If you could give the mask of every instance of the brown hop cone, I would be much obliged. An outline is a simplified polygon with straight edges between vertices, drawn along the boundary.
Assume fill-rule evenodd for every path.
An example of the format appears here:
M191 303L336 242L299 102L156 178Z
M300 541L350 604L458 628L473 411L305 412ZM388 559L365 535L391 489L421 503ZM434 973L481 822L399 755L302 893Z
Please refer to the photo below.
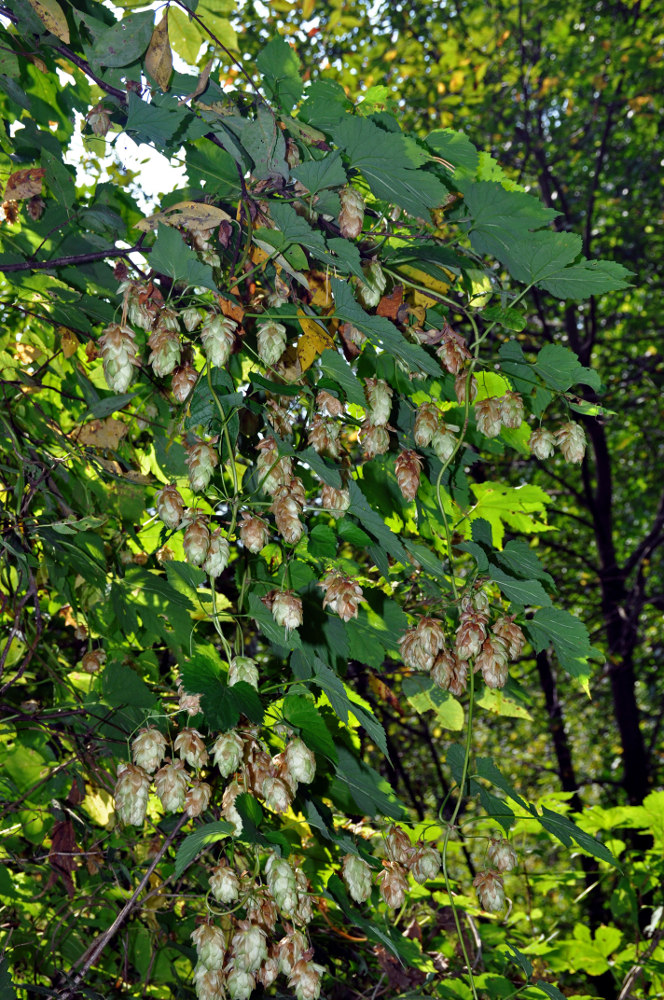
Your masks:
M184 514L184 502L178 490L173 483L164 487L157 495L156 499L158 516L167 528L173 530L179 527L182 521Z
M343 416L344 412L344 404L335 396L325 390L322 390L317 393L316 400L316 409L322 416L336 418Z
M187 728L182 730L175 739L174 748L181 758L192 767L198 769L204 767L208 760L208 753L199 731Z
M364 453L368 460L389 450L389 433L387 428L383 426L377 426L365 421L362 425L360 433L360 439L363 445Z
M248 753L246 759L246 775L250 787L255 794L262 794L262 790L264 782L273 775L271 759L268 753L264 750L256 743L254 743Z
M476 889L481 906L488 912L497 912L501 910L505 904L505 896L503 880L502 876L496 871L488 870L477 875L473 881L473 884Z
M178 312L174 309L165 305L159 313L158 320L158 326L171 330L179 332L180 329L179 316Z
M104 137L110 129L111 121L108 113L101 103L99 103L90 109L86 116L89 125L93 133L99 137Z
M239 836L243 828L243 823L239 812L235 806L235 798L246 790L236 781L232 781L225 788L222 798L221 814L223 818L233 825L235 836Z
M555 433L555 439L566 461L572 463L582 463L585 454L586 444L586 437L582 426L575 422L568 422L561 425Z
M469 611L461 615L461 622L456 632L456 653L460 659L466 660L478 654L486 637L486 618L483 614Z
M329 606L332 611L336 612L343 621L347 621L358 616L358 603L363 597L363 592L360 586L348 576L332 569L318 585L326 592L323 602L324 608Z
M467 387L469 384L469 401L472 403L476 398L478 390L477 382L475 376L471 374L470 379L468 379L468 372L462 371L455 377L455 393L460 406L466 402Z
M310 427L308 437L310 445L320 454L326 454L335 460L339 455L339 440L340 426L337 422L321 416L315 413Z
M192 520L185 529L183 536L183 547L187 561L194 565L202 566L207 555L210 543L210 533L206 523L207 517L199 512L189 512L186 516Z
M348 185L339 192L341 204L341 211L339 215L339 225L341 236L350 239L356 238L361 234L364 217L365 204L362 195L353 186Z
M279 973L279 963L276 955L270 954L256 974L257 980L266 990L272 985L278 977Z
M286 925L288 933L277 942L276 951L280 970L284 975L289 976L293 968L307 951L307 942L306 938L302 932L293 929Z
M434 658L445 646L445 637L443 627L439 620L425 616L420 619L416 627L416 633L421 646L425 653Z
M165 763L155 775L155 790L166 812L174 812L182 810L184 806L187 787L187 780L183 761L177 760L170 762Z
M397 482L405 500L409 502L415 498L419 486L422 463L421 457L414 450L404 449L397 458L395 464L395 471Z
M525 637L523 632L519 626L515 625L512 617L503 616L496 620L492 628L494 634L504 640L507 644L510 658L515 661L520 655L525 644Z
M398 863L390 861L383 861L384 869L377 877L380 884L380 894L388 906L393 909L399 909L404 903L408 887L408 882L405 869Z
M187 453L186 464L188 464L190 484L193 491L198 492L204 491L209 484L214 468L218 465L219 459L217 452L211 445L199 439L193 444L186 446Z
M500 872L512 871L516 866L518 862L518 857L515 850L507 839L503 838L492 838L487 851L488 861Z
M335 519L342 517L350 506L350 495L347 489L337 489L325 483L322 487L320 496L321 502L321 507L330 514Z
M279 915L277 905L266 886L256 890L249 895L246 902L247 915L251 922L260 926L269 934L273 932L276 926Z
M81 665L84 671L91 674L96 673L104 664L106 660L106 652L102 649L98 649L94 650L91 650L84 654L81 661Z
M196 781L186 794L184 804L186 813L192 818L201 815L209 805L211 794L211 788L209 784Z
M169 374L180 364L181 354L180 336L178 331L159 325L151 334L148 340L148 345L151 350L148 360L153 369L154 373L157 377L163 377Z
M270 774L264 780L260 790L267 807L274 812L279 813L286 812L290 807L292 800L292 796L291 791L287 783L280 778Z
M195 385L198 377L198 374L192 365L187 364L182 366L177 367L173 373L171 387L175 399L180 403L184 403Z
M495 689L504 687L508 676L508 652L507 643L497 636L489 636L482 645L482 649L475 662L475 670L481 670L484 680L488 687Z
M278 487L287 483L292 477L292 462L288 456L279 457L277 442L273 437L266 437L258 443L257 448L258 453L257 462L257 477L263 491L271 495L275 493Z
M443 328L442 333L441 345L436 352L444 367L452 374L457 375L460 371L466 361L470 359L471 355L467 348L464 338L458 334L446 323Z
M277 528L284 539L288 544L296 544L302 536L304 527L299 517L302 512L302 508L296 500L289 496L285 496L275 500L270 509L274 516Z
M365 382L365 395L369 409L369 417L373 425L378 426L384 426L388 423L392 406L393 391L386 381L381 379L367 378Z
M322 973L326 971L324 967L303 957L293 968L288 983L289 987L295 990L296 1000L319 1000L321 987L320 982ZM313 950L307 953L310 959L313 954Z
M500 434L502 423L501 402L499 398L493 397L489 397L480 401L475 404L475 414L478 429L485 435L490 438L496 437Z
M266 522L260 518L245 512L244 512L238 526L240 539L245 547L252 553L258 553L267 543L269 539L269 530Z
M302 601L291 591L277 591L271 599L271 609L273 617L277 624L284 627L287 633L300 626L303 620L302 607Z
M522 398L519 393L508 391L504 396L500 398L500 405L501 419L503 424L506 428L517 429L519 428L524 418L524 407Z
M180 683L177 690L179 701L178 706L178 710L186 713L191 716L198 714L201 710L200 702L202 694L188 694L184 689L183 685Z
M458 697L464 693L467 687L468 667L467 661L459 659L453 652L443 651L436 659L431 671L431 677L436 685Z
M425 403L419 407L415 418L414 431L414 439L416 444L420 447L426 447L430 445L435 434L439 427L440 421L440 414L434 403Z
M393 824L389 829L385 837L386 850L389 860L408 868L415 853L415 849L405 831Z
M277 400L273 397L268 397L266 401L265 412L265 417L271 427L283 440L292 437L293 426L293 422L286 407L281 406Z
M408 630L400 639L400 651L402 659L405 665L413 669L429 672L433 665L434 658L422 644L416 628L415 627Z

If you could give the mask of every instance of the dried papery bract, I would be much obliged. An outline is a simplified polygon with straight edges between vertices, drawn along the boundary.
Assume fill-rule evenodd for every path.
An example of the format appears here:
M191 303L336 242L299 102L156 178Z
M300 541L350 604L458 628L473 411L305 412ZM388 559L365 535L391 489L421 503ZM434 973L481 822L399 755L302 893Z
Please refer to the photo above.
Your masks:
M258 553L266 545L269 539L269 530L266 523L263 519L243 511L242 517L238 525L239 536L242 543L251 553Z
M362 424L360 435L360 440L363 446L365 456L370 459L378 455L383 454L389 450L389 433L387 427L374 425L367 421Z
M227 777L237 770L242 760L244 746L242 738L236 731L232 730L219 736L213 745L212 750L214 763L223 777Z
M467 371L462 371L456 376L454 385L456 398L460 406L465 404L467 396L471 404L476 399L478 392L478 386L476 378L473 374L469 376Z
M443 651L436 659L431 670L431 677L435 684L443 689L448 691L456 697L460 696L466 691L469 666L467 661L458 658L456 654L450 651Z
M265 930L247 921L238 921L238 931L233 936L231 944L232 958L235 969L245 972L256 972L268 955Z
M538 428L532 432L528 442L532 452L538 459L545 460L553 456L555 449L555 438L552 432L545 428Z
M326 455L334 459L338 458L339 454L339 443L340 425L334 420L315 414L309 429L309 443L319 454Z
M478 429L487 437L491 438L496 437L500 434L502 426L502 417L501 402L499 398L493 397L488 397L475 403L475 414Z
M504 838L499 838L495 839L491 839L487 852L487 856L490 863L500 872L507 872L513 870L516 866L518 862L518 858L516 852L510 842Z
M359 903L365 902L371 894L372 882L372 870L364 860L352 854L347 854L343 860L342 874L350 895L352 899Z
M185 507L183 499L177 488L173 483L164 487L157 495L156 500L158 516L164 525L171 530L177 529L181 524L184 515Z
M432 403L425 403L418 407L415 419L414 428L414 439L416 444L420 447L426 447L430 445L435 434L439 428L441 417L438 408Z
M481 670L484 680L488 687L495 689L504 687L508 677L508 664L509 656L507 643L499 637L494 635L486 638L482 645L482 649L475 661L475 670Z
M291 631L301 625L303 620L302 613L302 601L291 591L280 591L275 593L272 602L271 609L273 617L277 624L283 626L287 632Z
M184 403L188 398L196 383L198 378L198 374L192 365L188 364L177 367L173 373L171 385L171 389L176 400L180 403Z
M572 463L580 464L584 459L587 441L585 433L582 426L575 422L568 422L561 425L555 433L555 439L566 461Z
M316 396L316 409L322 416L326 417L337 418L343 416L344 412L344 404L335 396L326 390L320 390Z
M422 464L422 458L414 451L406 449L400 453L395 462L395 475L400 489L405 500L410 502L414 499L417 493L419 486Z
M391 411L393 392L388 383L383 380L372 378L368 378L365 383L365 395L369 409L369 421L375 426L384 426L388 423Z
M477 875L473 880L473 884L476 889L480 903L486 912L498 912L505 906L505 896L503 880L499 872L491 870L487 870Z
M102 355L104 376L110 389L117 393L125 393L133 381L136 369L141 365L138 357L134 332L130 327L117 324L110 324L103 332L98 341L98 345Z
M466 345L464 338L458 334L446 323L443 328L442 333L441 345L436 352L446 370L452 374L457 375L460 371L467 360L471 359L471 355Z
M114 791L115 805L120 821L126 825L142 826L146 815L150 778L148 774L139 766L128 764L122 764L118 769L118 775Z
M83 670L88 673L93 674L99 671L106 661L106 654L104 650L100 649L91 650L84 654L81 661L81 665Z
M132 756L134 763L149 773L155 772L163 760L165 755L167 743L166 739L162 733L154 727L149 727L140 730L139 735L132 741Z
M209 756L200 732L195 729L188 728L182 730L175 739L174 746L175 751L179 754L180 758L196 770L206 766Z
M442 861L440 853L433 846L420 844L416 849L410 864L410 872L417 883L422 884L427 881L438 877Z
M269 494L274 494L279 487L288 483L292 477L292 462L289 456L279 456L277 441L270 436L260 441L256 446L258 451L257 464L257 478L263 490Z
M194 818L202 814L209 806L212 790L209 784L204 782L196 781L186 793L184 806L186 812L189 817Z
M337 519L343 516L350 506L350 495L348 490L344 489L338 489L325 483L321 489L320 497L321 501L321 507L334 518Z
M237 325L236 321L219 314L212 314L207 316L202 325L200 335L206 357L210 364L219 367L225 366L230 357L235 337L235 332Z
M225 904L229 904L234 902L239 898L240 885L240 881L235 871L226 865L219 865L212 869L209 876L209 885L215 899L219 902Z
M408 888L408 883L406 871L399 863L391 861L383 861L384 869L378 876L381 895L388 906L393 909L398 909L404 904Z
M201 710L201 694L190 694L185 691L183 685L179 684L178 688L179 710L186 713L190 716L198 714Z
M286 329L284 325L273 320L268 320L259 324L257 330L257 348L260 359L269 367L275 365L285 350L287 343Z
M180 812L184 807L185 798L187 787L187 779L183 760L175 760L164 765L155 775L155 790L166 812Z
M502 616L496 620L492 626L492 630L494 634L504 640L508 647L510 660L515 660L520 656L526 641L524 634L521 628L515 624L512 617Z
M208 487L214 470L219 462L219 457L212 445L199 439L193 443L186 446L187 454L186 462L188 466L191 487L194 492L202 492Z
M390 860L405 866L409 865L414 854L414 848L407 834L400 828L393 824L388 830L385 836L385 843L387 855Z
M286 543L294 545L300 540L304 531L304 526L300 519L302 507L292 496L286 495L275 499L270 509L275 518L276 527Z
M516 392L508 391L500 398L500 413L503 426L510 429L518 429L523 421L524 417L524 406L522 396Z
M211 577L215 578L221 575L229 563L230 555L230 546L228 540L223 534L221 529L216 529L211 535L206 557L202 567Z
M210 532L207 526L207 517L200 512L190 511L186 516L189 522L183 533L183 547L187 561L197 566L201 566L206 558L210 543Z
M296 1000L318 1000L321 988L321 976L325 968L312 962L301 959L293 968L289 980L289 986L295 990Z
M353 239L358 237L362 230L365 206L364 200L359 191L349 185L339 191L339 196L341 203L341 211L339 215L339 228L342 237Z
M148 346L152 349L148 359L156 377L163 377L172 373L181 362L181 348L180 335L178 331L164 326L158 326L151 334L148 340Z
M226 944L224 935L221 929L211 924L202 924L192 932L191 937L196 948L198 961L207 968L217 970L223 969L226 951Z
M324 591L323 607L329 607L332 611L336 612L344 622L357 617L359 604L363 597L362 587L348 576L334 569L318 584Z

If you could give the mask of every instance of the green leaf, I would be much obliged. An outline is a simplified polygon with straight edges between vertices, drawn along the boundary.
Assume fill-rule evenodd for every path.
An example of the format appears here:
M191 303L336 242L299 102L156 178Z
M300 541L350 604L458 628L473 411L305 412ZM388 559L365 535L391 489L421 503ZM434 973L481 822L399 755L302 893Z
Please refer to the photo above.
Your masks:
M156 700L154 695L136 672L129 667L116 661L110 661L106 666L101 676L102 682L102 696L107 703L113 707L130 706L140 708L150 708L154 705Z
M521 953L515 946L508 942L505 943L510 952L513 960L521 969L528 980L532 974L533 967L528 957Z
M301 737L310 749L328 758L333 762L337 762L337 750L322 716L312 701L305 697L290 695L284 699L283 706L284 718L293 726L300 730Z
M256 722L262 721L263 711L260 700L255 690L243 681L229 688L226 683L226 674L218 660L210 653L202 651L194 654L191 659L181 665L180 671L183 687L188 694L200 694L202 711L211 729L225 731L234 727L242 714Z
M320 363L323 373L339 385L349 402L363 407L367 405L362 385L351 366L340 353L332 349L326 349L320 356Z
M538 280L537 284L555 296L562 299L584 299L594 295L600 295L610 291L627 289L631 286L633 273L620 264L605 260L589 260L582 258L578 263L549 274L546 279Z
M408 563L408 556L398 536L394 533L385 524L382 517L370 506L356 481L351 479L348 484L351 499L351 503L348 514L356 517L364 529L370 533L385 550L396 559L404 564Z
M423 169L418 169L429 157L417 144L399 132L388 132L367 118L348 116L331 129L336 144L342 148L349 158L351 166L361 171L375 196L388 202L400 206L413 216L427 219L430 210L443 204L449 192L439 179Z
M102 419L117 411L122 409L133 399L138 395L135 393L125 393L123 394L110 396L100 400L91 407L88 412L92 416L98 419Z
M589 386L599 392L602 387L601 380L597 372L582 366L577 357L570 349L558 344L547 344L539 352L534 368L549 388L560 391L565 391L573 385L581 383Z
M190 286L201 286L216 292L217 288L210 266L199 261L194 251L185 244L181 235L177 230L159 223L156 241L150 255L150 264L157 272L183 282Z
M328 251L331 251L332 256L328 256L327 260L337 270L343 273L351 274L363 281L364 281L364 273L361 266L361 258L359 250L357 246L346 239L337 237L327 238Z
M459 186L471 215L471 221L466 224L470 231L471 244L476 253L492 255L509 267L509 263L527 266L529 254L525 249L515 262L512 255L512 245L518 240L525 242L531 231L538 230L547 225L559 214L556 210L546 208L537 198L523 192L506 190L500 183L485 181L461 182ZM550 236L556 235L551 231Z
M175 878L179 878L187 867L195 860L199 853L211 845L220 841L232 834L234 829L233 824L225 821L220 821L206 824L187 836L177 850L174 871Z
M521 332L526 328L527 322L527 318L524 313L515 308L507 307L492 306L483 310L482 315L483 320L492 322L496 322L506 329L516 332Z
M552 1000L568 1000L563 993L555 986L542 980L537 980L536 985L542 992Z
M510 540L501 552L492 551L492 560L514 575L526 579L537 579L555 588L555 583L552 577L545 571L539 558L534 550L522 539Z
M362 762L357 760L349 750L340 745L337 749L338 760L337 774L347 787L362 815L385 816L395 819L405 819L406 812L389 785L377 772Z
M503 571L495 565L491 565L488 572L489 578L496 582L507 599L517 605L524 606L534 604L540 606L551 606L551 600L538 580L519 580Z
M425 140L429 146L437 155L451 163L454 167L453 179L456 181L461 177L474 177L477 171L478 163L478 152L476 148L464 134L452 129L448 128L431 132Z
M280 177L287 181L289 174L289 169L285 158L286 148L284 136L273 113L264 105L259 105L255 119L247 119L236 116L223 117L223 126L236 134L254 165L253 173L257 180L267 180ZM228 150L233 156L233 149Z
M298 459L302 462L308 464L315 474L324 482L338 489L342 489L343 483L341 477L337 468L332 464L321 457L311 446L298 453Z
M306 220L299 215L291 205L285 202L271 201L270 206L270 213L275 224L288 243L295 243L310 251L318 259L325 260L327 256L327 249L325 240L321 232L312 228Z
M285 111L290 112L302 95L303 84L299 71L299 60L293 48L282 37L274 37L259 54L256 60L256 65L263 77L263 86L269 100L276 102Z
M347 182L346 174L342 164L340 152L338 150L327 154L320 159L312 160L302 163L292 169L291 175L306 187L309 192L313 195L326 188L336 188L343 187Z
M493 786L498 788L502 791L510 798L523 808L534 814L533 808L528 806L522 797L516 792L511 784L502 774L496 766L491 758L479 757L475 763L475 770L478 776L490 782Z
M542 608L526 623L524 627L537 652L541 652L552 643L561 666L572 676L580 679L586 689L590 670L588 659L595 655L586 627L580 620L563 609L555 608Z
M413 370L424 372L440 379L441 373L440 364L420 346L409 342L392 322L386 318L368 314L354 298L349 284L333 277L330 282L335 303L336 312L342 321L352 323L377 347L400 359Z
M299 120L313 124L317 128L326 133L330 133L336 124L346 117L347 112L352 106L342 86L334 80L317 80L307 89L306 98L299 112Z
M325 559L332 559L336 556L337 546L337 537L334 531L328 525L315 525L310 532L308 543L308 553L316 558Z
M462 705L448 692L441 689L426 675L415 675L404 679L402 686L406 698L418 714L434 710L436 723L446 729L453 731L459 731L463 728L464 718L464 711Z
M144 53L150 43L154 26L154 12L150 10L128 15L98 35L89 54L90 61L109 67L122 67L134 62Z
M542 827L551 833L565 845L569 847L574 842L587 853L611 865L620 871L622 870L617 860L609 850L599 841L594 837L582 830L567 817L554 812L543 806L541 815L537 817Z
M46 171L44 178L56 201L67 208L71 208L76 200L75 182L67 167L47 150L43 149L41 155L41 162Z

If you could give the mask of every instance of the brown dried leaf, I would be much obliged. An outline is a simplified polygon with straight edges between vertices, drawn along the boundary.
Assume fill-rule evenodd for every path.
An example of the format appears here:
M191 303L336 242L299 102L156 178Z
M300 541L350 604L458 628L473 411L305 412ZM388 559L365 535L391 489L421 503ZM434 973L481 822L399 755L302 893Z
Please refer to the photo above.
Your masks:
M213 63L211 59L205 66L201 72L196 86L193 92L180 100L178 104L185 104L199 96L207 87Z
M125 423L112 417L108 417L103 420L93 420L86 424L74 435L79 443L93 447L115 449L129 430Z
M388 318L392 320L396 320L398 315L399 309L403 301L403 286L399 285L388 295L383 296L378 305L376 311L377 315Z
M19 200L28 199L41 194L42 188L42 181L45 174L45 168L31 167L12 173L8 179L4 194L4 198L8 200Z
M145 59L145 68L147 72L155 81L162 91L167 91L173 68L173 59L169 42L168 23L168 6L160 22L155 26Z
M239 323L242 322L244 315L244 309L242 306L220 296L218 296L218 301L223 315Z
M172 226L195 230L211 230L218 226L224 221L232 222L232 217L222 209L215 206L193 201L184 201L171 206L162 212L158 212L138 222L134 228L144 231L154 230L160 223Z
M76 861L74 855L79 852L75 839L75 835L72 820L68 818L55 823L51 837L51 847L48 860L51 867L47 888L52 887L61 877L69 898L73 897L75 891L71 873L76 868Z

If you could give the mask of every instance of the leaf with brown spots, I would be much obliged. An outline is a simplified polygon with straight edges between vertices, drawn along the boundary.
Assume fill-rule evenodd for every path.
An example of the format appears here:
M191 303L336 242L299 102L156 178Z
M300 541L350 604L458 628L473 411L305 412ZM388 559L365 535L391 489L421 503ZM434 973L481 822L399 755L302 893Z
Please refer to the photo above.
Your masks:
M115 449L128 431L127 425L121 421L112 417L108 417L103 420L94 420L86 424L74 435L79 443L96 448Z
M4 193L4 199L18 201L18 200L29 199L42 193L42 181L45 174L45 168L32 167L17 171L11 174L8 180Z
M173 59L169 41L168 22L168 9L167 7L162 18L155 27L145 57L145 69L163 91L167 91L173 68Z

